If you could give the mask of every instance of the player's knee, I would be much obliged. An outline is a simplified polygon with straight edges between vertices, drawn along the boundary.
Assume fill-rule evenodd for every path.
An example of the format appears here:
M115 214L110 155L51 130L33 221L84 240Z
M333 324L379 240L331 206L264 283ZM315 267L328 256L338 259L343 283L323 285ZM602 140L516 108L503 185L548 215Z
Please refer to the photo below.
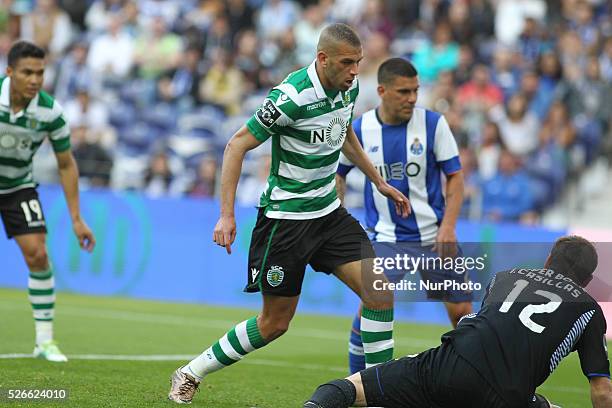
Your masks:
M351 406L355 403L356 397L356 389L354 384L350 381L346 379L340 379L329 382L318 387L317 389L310 399L304 404L304 408L309 408L313 407L320 408L346 408Z
M43 243L42 245L37 245L25 251L24 256L28 265L30 269L35 270L46 270L48 267L48 263L49 261L46 247Z
M286 333L288 331L291 319L273 318L267 318L263 317L265 318L260 318L259 327L260 333L264 339L268 342L272 341Z

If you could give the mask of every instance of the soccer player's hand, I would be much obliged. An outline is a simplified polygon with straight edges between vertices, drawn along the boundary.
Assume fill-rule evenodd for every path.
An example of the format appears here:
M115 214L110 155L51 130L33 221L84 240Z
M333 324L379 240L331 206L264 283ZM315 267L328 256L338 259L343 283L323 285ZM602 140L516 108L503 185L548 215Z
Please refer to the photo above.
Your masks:
M96 243L95 238L92 232L85 222L79 218L73 222L73 230L79 242L80 247L88 252L92 252L94 248Z
M457 239L455 229L450 227L440 226L433 249L438 254L441 259L444 259L448 257L455 257L457 254Z
M221 216L218 221L215 227L213 234L213 240L217 245L225 247L228 254L231 254L231 245L234 241L236 236L236 224L234 216Z
M395 188L387 183L383 183L378 187L378 191L385 196L390 199L394 201L395 205L396 213L403 218L407 218L411 212L410 204L409 200L405 195Z

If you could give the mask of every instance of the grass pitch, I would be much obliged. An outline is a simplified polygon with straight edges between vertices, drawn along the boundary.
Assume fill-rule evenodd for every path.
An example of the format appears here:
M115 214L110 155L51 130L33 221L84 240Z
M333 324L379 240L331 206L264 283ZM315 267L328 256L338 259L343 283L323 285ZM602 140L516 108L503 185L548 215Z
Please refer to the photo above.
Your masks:
M177 304L118 298L84 296L59 293L56 311L55 336L71 361L65 364L51 363L21 356L32 351L34 334L30 308L25 291L0 289L0 390L5 393L7 389L68 389L68 400L59 402L10 402L0 400L0 406L15 407L170 407L175 405L166 400L170 375L180 364L201 352L237 323L253 316L256 312L251 310L186 304ZM287 334L272 344L248 356L242 361L207 378L194 399L193 407L235 408L240 407L272 408L299 407L319 384L345 375L347 371L347 341L351 320L346 318L297 314ZM590 406L588 381L582 376L576 352L566 358L540 391L564 408L582 408ZM396 356L419 352L438 344L440 335L449 327L432 325L396 324Z

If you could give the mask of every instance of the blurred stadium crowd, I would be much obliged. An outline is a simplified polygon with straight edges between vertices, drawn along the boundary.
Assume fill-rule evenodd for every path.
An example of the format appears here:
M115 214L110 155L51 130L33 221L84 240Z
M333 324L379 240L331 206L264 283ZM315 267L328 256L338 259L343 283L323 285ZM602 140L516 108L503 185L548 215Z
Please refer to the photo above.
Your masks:
M312 61L319 32L329 21L344 21L357 28L365 45L356 115L377 105L376 69L387 57L401 55L411 59L419 71L421 86L418 104L445 114L458 142L466 177L465 218L536 223L540 214L557 201L569 182L578 178L591 163L610 155L612 104L612 2L605 0L222 0L0 0L0 69L5 70L7 50L16 38L32 39L50 52L45 86L63 105L73 133L73 145L84 185L143 190L152 196L179 195L214 197L218 191L219 163L225 142L255 110L271 87L281 81L289 72ZM269 149L261 148L247 157L237 199L243 205L255 205L264 186L269 166ZM36 177L41 181L54 181L48 168L55 161L48 146L37 156ZM358 175L349 181L348 205L359 206L361 182Z

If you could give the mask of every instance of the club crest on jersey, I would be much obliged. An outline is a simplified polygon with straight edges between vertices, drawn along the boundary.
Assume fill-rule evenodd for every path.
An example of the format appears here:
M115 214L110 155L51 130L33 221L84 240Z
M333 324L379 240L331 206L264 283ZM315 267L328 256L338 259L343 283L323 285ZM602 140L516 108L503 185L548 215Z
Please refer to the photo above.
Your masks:
M282 282L284 278L284 272L282 267L280 266L274 265L272 266L271 266L267 273L267 282L271 285L269 286L275 287L279 286Z
M347 107L350 103L350 93L347 91L346 93L345 91L342 102L344 107Z
M27 124L28 128L33 129L33 130L38 128L38 124L39 124L38 120L34 119L29 119L27 122Z
M410 150L412 154L417 156L422 154L424 150L423 146L420 141L419 138L415 138L413 142L410 147Z

